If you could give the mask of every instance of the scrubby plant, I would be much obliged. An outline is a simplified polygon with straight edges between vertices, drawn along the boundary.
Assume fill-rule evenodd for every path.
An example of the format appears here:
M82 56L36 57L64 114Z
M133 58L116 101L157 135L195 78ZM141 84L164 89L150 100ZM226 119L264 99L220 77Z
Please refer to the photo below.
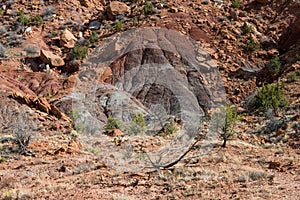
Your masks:
M108 117L108 119L107 123L104 127L105 130L107 131L111 131L115 129L119 129L123 131L125 130L125 126L124 126L123 122L116 118L112 117Z
M3 16L4 13L2 9L0 7L0 16Z
M89 42L92 44L96 43L98 41L99 37L96 31L92 31L89 38Z
M168 135L172 134L178 131L179 130L177 126L176 125L175 121L172 119L171 118L167 124L166 124L165 128L164 133Z
M250 41L246 44L245 49L247 51L252 52L258 50L260 46L259 43L256 43L253 38L254 37L250 37L249 40Z
M26 130L19 129L14 131L14 134L16 138L16 140L15 140L18 147L18 150L20 154L27 154L28 152L27 153L27 148L30 142L31 138L31 134L26 133Z
M254 100L254 104L258 110L259 109L261 111L266 111L270 109L272 109L275 113L280 107L284 107L288 105L288 101L284 94L284 85L282 84L276 83L278 84L273 84L263 85L261 89L257 91L257 93Z
M72 50L71 52L73 57L77 59L82 59L86 57L88 53L88 48L83 46L75 46Z
M152 14L154 11L154 4L153 6L152 2L148 1L146 1L144 5L144 13L147 15Z
M30 24L30 19L27 17L25 15L23 10L19 10L18 13L18 17L19 15L18 21L24 25L27 26Z
M277 73L280 69L281 68L281 64L280 60L278 56L277 56L273 58L266 64L268 65L266 65L269 71L273 73Z
M296 54L296 60L299 61L300 61L300 55L298 54Z
M134 134L142 134L146 133L147 129L146 131L146 125L143 115L140 113L134 115L132 121L130 125L129 130L128 132Z
M297 71L292 72L289 76L290 81L294 82L295 81L298 79L296 78L300 76L300 70L295 70Z
M30 25L37 26L42 26L44 22L42 17L39 15L35 15L37 16L30 16Z
M116 24L116 31L119 31L117 32L121 31L122 27L123 27L123 23L121 21L117 21Z
M229 106L226 106L221 108L222 112L226 113L225 119L225 123L223 128L223 132L220 134L223 140L223 142L222 147L226 147L227 140L231 138L236 132L234 130L236 123L241 120L241 115L237 113L233 107Z
M240 0L231 0L231 7L236 8L240 8L241 6L242 5Z
M247 34L252 32L253 30L252 26L245 23L242 27L241 30L242 28L243 34Z

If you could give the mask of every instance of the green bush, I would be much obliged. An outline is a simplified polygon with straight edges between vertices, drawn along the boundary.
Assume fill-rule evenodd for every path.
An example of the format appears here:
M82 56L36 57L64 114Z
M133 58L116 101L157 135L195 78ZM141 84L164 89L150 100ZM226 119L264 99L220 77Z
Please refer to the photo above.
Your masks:
M247 34L252 32L253 30L252 26L251 25L247 25L246 23L242 26L241 30L242 28L243 34Z
M295 70L297 71L292 72L289 76L290 81L294 82L294 81L298 80L297 79L300 75L300 70Z
M117 32L121 31L122 27L123 27L123 23L121 21L117 21L116 24L116 31L119 31Z
M232 0L231 3L231 7L236 8L240 8L241 6L241 1L239 0Z
M147 15L152 14L154 11L154 4L153 6L152 2L146 1L144 7L144 13Z
M226 113L225 122L223 129L223 133L222 131L221 136L223 138L223 142L222 147L226 147L226 143L228 139L232 137L236 132L234 130L236 122L241 120L241 115L238 114L233 107L229 106L226 106L221 108L222 112Z
M277 73L280 69L281 68L281 64L280 60L278 56L277 56L273 58L266 64L268 65L266 65L269 71L273 73Z
M96 31L92 31L89 38L89 42L92 44L96 43L97 42L99 38L97 32Z
M136 114L135 114L130 125L128 132L131 134L140 134L138 133L142 134L146 133L147 129L146 131L146 124L142 114L140 113Z
M107 123L104 128L107 131L111 131L115 129L119 129L123 131L125 131L125 127L122 121L118 120L117 118L109 117L108 116L108 120Z
M266 111L269 109L273 109L276 113L279 108L280 107L284 107L288 105L288 101L284 95L284 85L282 84L276 83L278 84L273 84L263 85L261 89L257 91L257 93L254 100L255 100L254 103L257 109L261 110L262 111Z
M18 17L19 15L18 21L26 26L28 26L30 23L30 19L26 17L23 10L19 10L21 11L18 11Z
M39 15L35 15L37 16L30 16L30 19L29 20L31 25L35 26L39 26L43 25L44 22L42 17Z
M255 51L259 49L260 45L254 41L253 37L250 37L249 40L250 41L246 44L245 49L247 51L251 52Z
M71 52L74 58L81 59L85 58L86 57L88 53L88 49L87 47L79 46L75 46L72 50Z

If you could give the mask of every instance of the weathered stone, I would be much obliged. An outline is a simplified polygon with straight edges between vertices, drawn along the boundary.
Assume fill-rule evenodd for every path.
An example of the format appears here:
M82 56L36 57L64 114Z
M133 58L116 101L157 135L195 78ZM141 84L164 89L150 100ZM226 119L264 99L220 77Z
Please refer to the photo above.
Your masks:
M73 48L77 40L77 39L69 30L65 29L61 34L60 39L60 46L63 47L69 48Z
M59 56L52 53L51 51L41 50L41 55L40 57L42 61L48 64L52 64L50 65L57 67L65 65L65 63L63 59Z
M115 16L123 14L130 14L130 7L128 7L125 3L117 1L111 1L109 5L107 11L108 18L111 20L114 20L115 18Z

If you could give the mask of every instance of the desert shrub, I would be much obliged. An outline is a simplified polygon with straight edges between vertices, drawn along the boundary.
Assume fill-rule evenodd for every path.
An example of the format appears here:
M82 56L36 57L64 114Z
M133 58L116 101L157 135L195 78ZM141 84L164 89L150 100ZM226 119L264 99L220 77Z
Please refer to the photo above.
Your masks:
M171 118L167 124L166 123L165 129L164 131L167 135L172 134L178 131L179 130L177 126L176 125L175 121L172 119Z
M72 49L71 53L73 57L78 59L82 59L86 57L88 53L88 48L83 46L76 46Z
M125 130L125 127L122 121L121 121L116 118L112 117L108 117L108 119L107 123L104 127L105 130L107 131L111 131L115 129L119 129L123 131Z
M4 45L0 43L0 57L5 57L6 53L6 49Z
M26 131L21 129L18 129L14 131L14 136L15 134L16 139L15 141L18 147L18 150L20 154L27 154L28 152L27 153L27 148L30 142L31 138L31 134L26 133Z
M294 82L294 81L298 80L297 79L300 75L300 70L295 70L297 71L292 72L289 76L290 81Z
M144 5L144 13L147 15L152 14L154 11L154 4L153 6L152 2L146 1Z
M1 7L0 9L0 16L3 16L4 13Z
M223 142L222 147L226 147L226 143L228 139L229 139L236 133L234 130L236 123L241 120L241 115L237 113L233 107L229 106L224 106L226 107L222 107L221 109L223 113L226 113L225 119L225 123L223 128L223 132L221 134L222 139L223 137Z
M19 15L18 21L24 25L27 26L30 24L30 19L27 17L25 15L23 10L19 10L18 13L18 17Z
M280 60L278 56L277 56L273 58L266 64L268 65L266 65L269 71L273 73L277 73L280 69L281 68L281 64Z
M242 28L243 34L247 34L252 32L253 30L252 26L251 25L247 25L246 23L242 26L241 30Z
M259 49L260 45L254 41L253 37L250 37L248 42L245 47L245 50L251 52L255 51Z
M263 85L261 89L257 91L257 93L254 100L254 104L258 110L265 111L271 109L276 112L280 107L284 107L288 105L288 101L284 95L284 85L282 84L276 83L278 84L273 84Z
M240 8L241 6L241 1L239 0L232 0L231 3L231 7L236 8Z
M121 31L122 27L123 27L123 23L121 21L117 21L116 24L116 31L119 31L117 32Z
M143 115L140 113L136 114L135 114L130 125L128 132L132 134L142 134L146 133L147 129L146 130L146 125Z
M42 17L39 15L35 15L37 16L30 16L30 25L37 26L39 26L43 25L44 22Z
M99 38L97 32L96 31L92 31L89 38L89 42L92 44L98 41Z
M297 61L300 61L300 55L299 54L295 54L297 55L295 56Z

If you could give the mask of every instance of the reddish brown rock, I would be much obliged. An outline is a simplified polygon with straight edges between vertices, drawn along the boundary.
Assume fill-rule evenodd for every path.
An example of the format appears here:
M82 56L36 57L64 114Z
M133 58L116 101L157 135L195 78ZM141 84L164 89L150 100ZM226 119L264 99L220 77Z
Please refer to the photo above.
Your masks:
M112 1L109 5L107 11L108 18L111 20L115 20L114 19L116 15L126 14L130 14L130 7L128 7L125 3L117 1Z
M59 56L54 54L50 51L45 50L41 50L41 57L40 55L41 60L45 63L50 64L53 66L57 67L65 65L65 63L63 59Z
M77 40L77 39L69 30L65 29L61 34L60 39L60 45L61 47L72 48L74 47Z

